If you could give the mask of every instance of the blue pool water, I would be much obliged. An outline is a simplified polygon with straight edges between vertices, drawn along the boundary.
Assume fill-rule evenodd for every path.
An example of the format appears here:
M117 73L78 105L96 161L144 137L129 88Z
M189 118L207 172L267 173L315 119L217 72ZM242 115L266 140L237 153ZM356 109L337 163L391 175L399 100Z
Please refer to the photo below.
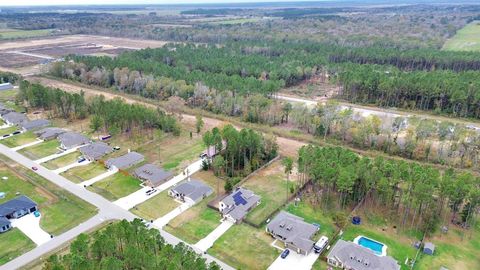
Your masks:
M372 250L373 251L378 255L380 255L382 254L382 250L384 245L380 243L364 237L360 237L359 241L358 239L358 244L362 246Z

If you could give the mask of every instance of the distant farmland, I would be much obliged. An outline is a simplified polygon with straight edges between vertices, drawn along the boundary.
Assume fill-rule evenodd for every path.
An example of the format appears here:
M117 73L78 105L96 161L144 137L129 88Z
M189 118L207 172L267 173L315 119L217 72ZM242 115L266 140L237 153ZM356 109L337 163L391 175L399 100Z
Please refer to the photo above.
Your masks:
M0 40L5 39L27 38L34 37L46 36L50 34L52 31L51 29L31 30L8 29L0 29Z
M443 47L443 50L462 51L480 51L480 21L474 21L463 28L457 32L455 36L448 40L446 42Z

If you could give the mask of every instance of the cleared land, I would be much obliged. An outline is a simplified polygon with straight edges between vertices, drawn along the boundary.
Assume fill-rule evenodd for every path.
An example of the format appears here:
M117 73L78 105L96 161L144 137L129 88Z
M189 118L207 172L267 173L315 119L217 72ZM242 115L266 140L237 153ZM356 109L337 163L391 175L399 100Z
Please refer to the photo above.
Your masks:
M12 136L6 139L0 141L3 144L10 148L20 146L25 144L30 143L35 141L37 137L33 132L29 131L24 133L17 135Z
M177 201L175 201L172 197L168 196L168 189L159 194L143 203L133 208L131 212L147 220L154 220L163 216L173 210L180 205Z
M75 167L61 174L63 176L73 182L78 183L91 179L103 173L107 172L107 169L101 164L97 162L94 162L84 166Z
M40 226L46 231L54 235L57 235L70 229L85 220L94 215L96 211L94 207L50 182L29 170L17 164L13 163L3 156L0 156L0 176L9 178L6 180L1 179L0 191L5 192L7 197L0 199L0 203L10 200L20 194L26 195L39 204L39 208L42 215ZM6 166L3 161L7 162L11 167Z
M8 232L0 234L0 266L11 260L32 249L36 246L32 241L19 230L15 228Z
M452 38L446 41L442 49L444 50L463 51L480 51L480 21L474 21L467 25L463 28L458 31Z
M19 150L19 153L31 159L36 160L47 156L52 155L59 151L58 146L59 148L60 144L57 140L49 140L51 141L46 141L36 145L32 146Z
M58 158L42 163L42 165L48 169L52 170L64 167L75 162L77 162L78 158L81 156L81 152L76 151L75 152L67 154Z
M89 190L97 193L107 199L113 201L126 196L140 189L141 188L140 183L141 185L141 181L131 176L125 175L119 172L92 185L87 188Z
M247 216L247 220L253 224L260 225L287 201L287 189L288 191L288 196L291 196L290 187L295 187L295 178L292 174L288 183L288 190L287 187L287 178L280 160L276 161L266 168L262 170L256 175L247 180L242 186L251 190L261 197L261 203L252 210Z
M281 251L269 245L274 241L263 229L255 229L252 227L245 224L240 224L232 227L216 241L212 248L210 248L207 252L223 261L238 269L267 269L270 264L277 258Z
M52 31L52 29L29 30L12 29L0 29L0 39L6 39L25 38L38 37L45 36L49 35Z

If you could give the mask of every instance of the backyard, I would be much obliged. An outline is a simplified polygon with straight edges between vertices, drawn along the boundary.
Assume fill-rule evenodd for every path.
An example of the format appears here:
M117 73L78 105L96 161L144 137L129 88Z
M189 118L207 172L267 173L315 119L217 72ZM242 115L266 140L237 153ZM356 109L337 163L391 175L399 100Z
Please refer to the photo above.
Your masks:
M18 151L18 152L27 157L33 160L35 160L48 156L52 155L59 151L58 146L59 148L60 144L57 140L49 140L36 145L24 148Z
M140 189L141 181L131 176L122 174L123 173L119 172L98 182L93 184L86 189L97 193L110 201L114 201L118 199L126 196Z
M269 166L261 171L256 175L247 180L243 185L244 188L252 190L261 197L261 203L252 210L247 216L247 221L260 226L267 219L285 203L287 198L287 185L285 172L280 160L274 162ZM290 178L289 186L294 186L295 184L293 174ZM288 196L291 196L290 190Z
M41 164L46 168L52 170L53 170L64 167L73 163L76 162L81 155L81 153L77 151L70 153L46 162Z
M11 260L23 254L32 249L36 246L32 241L19 230L16 227L8 232L0 234L0 266Z
M87 180L91 179L97 176L106 172L107 172L107 170L104 165L101 164L97 162L93 162L89 164L84 166L75 167L67 171L62 173L61 175L73 182L76 183L80 183Z
M37 138L37 137L33 132L29 131L24 133L17 135L12 136L8 138L1 140L0 139L0 143L1 143L11 148L23 145L29 143L34 142Z
M173 210L180 205L178 202L168 195L168 189L159 194L143 203L133 208L131 212L147 220L154 220L163 216Z
M208 253L224 261L237 269L267 269L270 264L277 258L280 253L280 251L270 245L273 241L272 237L266 233L264 229L257 229L245 224L241 224L239 225L235 225L222 235L208 251Z

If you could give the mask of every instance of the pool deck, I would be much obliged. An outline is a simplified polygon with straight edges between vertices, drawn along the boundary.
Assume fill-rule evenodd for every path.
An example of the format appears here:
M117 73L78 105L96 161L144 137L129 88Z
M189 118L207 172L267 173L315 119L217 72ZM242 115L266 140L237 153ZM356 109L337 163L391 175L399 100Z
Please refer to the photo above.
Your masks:
M382 257L387 256L387 246L384 244L380 242L364 236L360 235L353 240L353 244L354 242L356 244L372 250L376 255ZM368 240L379 244L382 245L382 249L381 254L379 254L374 250L373 250L370 248L359 244L359 242L361 238L367 239Z

